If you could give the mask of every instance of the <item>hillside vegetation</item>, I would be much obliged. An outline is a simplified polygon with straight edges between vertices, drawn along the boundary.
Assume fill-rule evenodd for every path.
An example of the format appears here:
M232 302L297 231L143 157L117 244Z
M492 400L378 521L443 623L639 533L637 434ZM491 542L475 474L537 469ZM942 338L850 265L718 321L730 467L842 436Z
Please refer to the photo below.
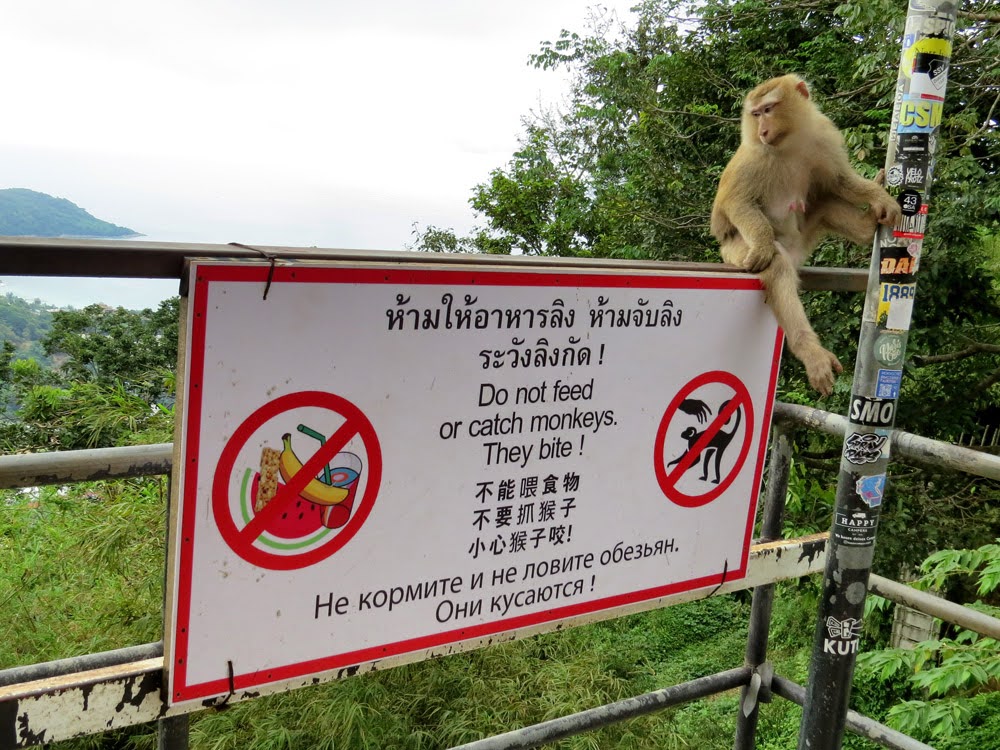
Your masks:
M115 238L141 236L133 230L98 219L67 199L54 197L44 193L22 188L0 189L0 235L10 236Z

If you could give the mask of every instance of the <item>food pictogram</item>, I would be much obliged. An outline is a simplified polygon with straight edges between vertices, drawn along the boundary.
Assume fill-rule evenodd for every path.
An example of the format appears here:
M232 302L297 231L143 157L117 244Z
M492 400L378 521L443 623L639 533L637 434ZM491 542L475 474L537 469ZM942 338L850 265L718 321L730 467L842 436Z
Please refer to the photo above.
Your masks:
M284 396L258 409L236 431L221 455L213 484L213 512L220 532L233 551L252 564L273 569L292 569L310 566L336 552L356 533L367 516L376 497L381 473L380 446L369 421L353 404L333 394L306 392ZM314 426L316 420L336 426L329 438ZM296 423L294 435L286 426L296 417L305 415L311 420ZM262 444L258 451L252 444Z

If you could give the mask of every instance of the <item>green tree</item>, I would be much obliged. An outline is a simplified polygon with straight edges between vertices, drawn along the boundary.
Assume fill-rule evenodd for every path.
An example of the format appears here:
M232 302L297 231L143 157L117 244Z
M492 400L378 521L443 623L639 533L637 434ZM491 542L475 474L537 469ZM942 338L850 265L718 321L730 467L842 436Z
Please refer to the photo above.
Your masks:
M178 341L177 334L179 297L163 301L156 310L133 311L96 304L77 310L57 311L53 316L52 328L44 340L45 351L57 364L59 370L67 380L98 383L107 387L121 381L129 392L151 400L161 398L170 391L167 382L176 365Z
M951 636L922 642L912 649L889 649L862 654L859 658L859 667L878 673L883 680L902 677L908 682L915 697L897 704L889 712L890 723L901 731L936 741L956 737L968 724L985 696L1000 680L1000 652L997 641L957 627ZM975 549L945 549L932 554L920 565L923 575L917 584L922 588L932 587L939 590L957 579L974 582L973 607L995 617L1000 615L1000 608L987 601L1000 587L1000 543L991 543ZM993 730L1000 728L1000 721L993 721Z

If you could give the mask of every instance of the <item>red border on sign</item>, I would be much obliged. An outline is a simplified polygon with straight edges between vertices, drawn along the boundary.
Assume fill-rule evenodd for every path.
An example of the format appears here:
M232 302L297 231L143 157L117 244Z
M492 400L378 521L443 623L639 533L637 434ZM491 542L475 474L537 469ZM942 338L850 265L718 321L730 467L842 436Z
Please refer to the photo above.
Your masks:
M683 507L693 508L704 506L721 496L735 480L743 466L753 441L754 419L752 399L744 384L732 374L724 371L711 371L698 376L680 389L668 406L660 423L654 444L654 467L660 488L671 501ZM727 409L722 410L703 432L702 436L694 446L698 451L690 450L675 468L668 471L664 456L666 433L682 401L699 388L713 383L720 383L734 389L734 394ZM684 473L698 461L702 449L714 435L722 428L729 417L739 406L743 406L745 415L745 436L735 463L725 479L701 495L689 495L678 490L676 484Z
M212 492L212 507L217 526L223 538L233 551L249 563L273 570L289 570L307 567L327 558L343 547L359 530L372 509L380 485L382 464L380 445L371 423L355 405L336 395L314 390L284 395L256 410L236 430L222 451L215 473ZM266 507L252 518L251 522L242 528L238 528L232 517L230 498L232 475L238 455L251 437L269 420L286 411L307 407L319 407L338 413L346 419L345 424L309 459L288 485L284 486ZM347 525L325 543L301 554L278 555L252 546L267 524L305 485L355 434L360 436L365 446L368 463L364 493Z
M741 559L738 567L723 561L717 572L703 577L457 629L378 646L192 684L187 681L193 564L193 541L196 513L197 467L203 403L200 389L204 374L208 285L214 281L259 283L262 294L269 277L269 264L240 264L198 265L192 281L191 338L185 416L181 429L187 439L181 465L180 538L177 542L177 604L172 620L173 664L168 665L171 702L192 701L349 667L368 662L644 602L743 578L746 572L756 504L750 503ZM444 270L398 265L389 268L294 265L274 267L272 283L291 282L361 284L392 284L474 286L596 287L651 289L689 289L759 291L763 288L757 276L726 277L716 276L593 273L589 271L558 272L548 268L537 271L457 268ZM753 486L759 489L783 338L780 329L776 335Z

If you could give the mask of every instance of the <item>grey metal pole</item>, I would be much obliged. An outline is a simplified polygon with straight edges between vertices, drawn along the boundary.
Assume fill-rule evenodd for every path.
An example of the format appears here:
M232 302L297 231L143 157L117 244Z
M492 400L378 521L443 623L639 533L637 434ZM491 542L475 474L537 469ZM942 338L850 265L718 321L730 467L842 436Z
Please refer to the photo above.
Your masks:
M791 466L791 446L787 428L777 425L773 431L770 460L768 470L768 484L762 516L760 542L776 541L782 537L782 524ZM752 600L745 660L745 664L760 674L759 667L766 662L769 632L774 598L774 583L755 587ZM759 714L759 704L769 698L770 684L762 685L762 677L758 677L742 689L733 750L753 750Z
M840 471L804 710L798 745L798 750L837 750L841 749L886 476L892 431L902 375L902 367L916 287L915 280L927 216L928 200L938 128L941 121L957 9L956 3L946 0L909 0L886 163L886 185L896 193L904 217L893 228L881 227L875 239Z

